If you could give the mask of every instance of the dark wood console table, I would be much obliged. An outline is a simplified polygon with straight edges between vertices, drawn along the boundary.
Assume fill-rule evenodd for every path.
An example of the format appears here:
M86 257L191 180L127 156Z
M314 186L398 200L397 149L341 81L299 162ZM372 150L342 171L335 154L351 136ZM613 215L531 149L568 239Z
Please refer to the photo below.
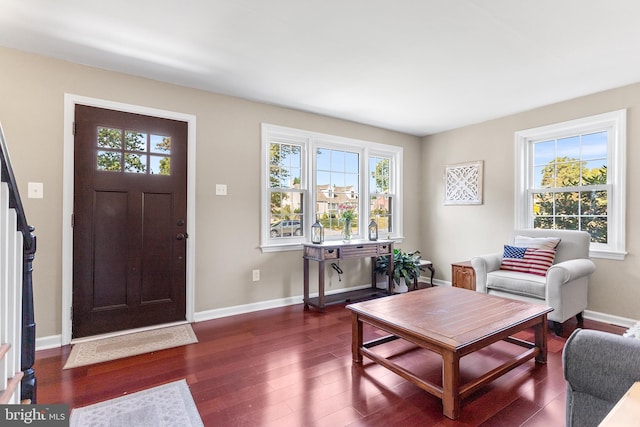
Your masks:
M355 301L363 299L381 291L391 295L393 282L393 240L385 240L371 241L367 240L353 240L347 243L341 241L327 242L321 244L303 243L304 275L304 298L305 310L312 306L322 311L326 305L334 303ZM325 262L330 261L350 259L361 259L371 257L371 288L349 291L325 296ZM386 291L376 287L376 279L375 264L377 256L388 256L390 261L388 268L388 282ZM310 298L309 293L309 260L318 261L318 297Z

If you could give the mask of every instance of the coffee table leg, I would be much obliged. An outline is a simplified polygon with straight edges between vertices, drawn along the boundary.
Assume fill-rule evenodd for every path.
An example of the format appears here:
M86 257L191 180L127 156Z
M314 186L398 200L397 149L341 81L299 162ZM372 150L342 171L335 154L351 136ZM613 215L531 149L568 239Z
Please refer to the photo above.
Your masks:
M442 355L443 359L443 394L442 398L444 415L452 419L457 419L460 414L461 401L459 392L460 380L460 356L454 352L449 352L445 351Z
M538 354L535 359L537 363L543 363L543 364L547 362L547 316L548 315L544 314L541 319L541 323L535 326L535 344L540 350Z
M363 344L363 324L356 312L352 312L352 356L353 362L358 363L362 363L363 359L360 349Z

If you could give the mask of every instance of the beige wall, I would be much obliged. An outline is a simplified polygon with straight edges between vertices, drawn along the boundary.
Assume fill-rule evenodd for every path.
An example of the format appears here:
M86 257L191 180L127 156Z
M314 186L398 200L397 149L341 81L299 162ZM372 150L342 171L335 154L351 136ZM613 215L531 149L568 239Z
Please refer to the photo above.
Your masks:
M630 319L640 319L640 285L637 254L640 243L640 226L633 213L638 211L640 200L635 187L640 173L632 164L640 155L635 139L640 131L640 84L590 96L420 139L416 137L312 114L200 91L0 48L0 117L29 220L36 228L38 243L34 275L35 306L38 338L61 334L62 251L63 99L65 93L191 114L197 117L196 235L195 312L296 296L302 293L301 251L262 254L259 249L260 151L260 126L262 122L400 146L404 147L404 249L420 249L424 257L434 261L438 279L450 280L450 264L481 253L499 251L513 225L513 192L514 132L520 130L628 107L627 186L627 256L625 261L595 260L598 268L591 281L589 310ZM443 165L484 159L484 204L480 206L443 206ZM327 275L329 290L366 283L368 276L357 260L342 265L346 273L341 283L330 270ZM28 181L44 182L44 199L25 199ZM215 183L226 183L230 192L226 197L215 197ZM261 269L261 281L251 282L251 269Z
M404 184L407 195L419 194L420 138L345 121L186 88L0 48L0 117L29 221L35 227L38 241L34 275L35 310L38 338L61 334L63 147L63 106L65 93L195 115L197 119L196 229L195 306L196 312L302 295L302 268L301 251L262 254L259 249L260 177L260 126L262 122L404 147ZM405 238L402 248L419 249L419 198L407 197L403 205ZM343 264L345 274L340 284L335 275L328 274L329 290L365 283L368 277L357 260ZM29 181L44 182L44 199L26 199L26 188ZM215 196L215 183L228 184L228 197ZM251 269L261 269L261 281L251 282Z
M640 157L638 138L640 134L640 83L573 100L423 138L422 163L422 186L425 197L421 202L421 210L425 224L421 234L425 256L430 257L436 266L438 277L447 280L451 278L450 263L469 259L474 255L500 251L514 225L514 132L526 129L621 109L628 108L627 125L627 193L626 248L628 255L624 261L594 259L597 269L591 279L588 310L608 315L631 319L640 319L640 272L637 253L640 248L640 221L637 216L640 200L637 184L640 180L640 169L633 166ZM465 162L484 159L484 203L479 206L443 206L443 171L446 164Z

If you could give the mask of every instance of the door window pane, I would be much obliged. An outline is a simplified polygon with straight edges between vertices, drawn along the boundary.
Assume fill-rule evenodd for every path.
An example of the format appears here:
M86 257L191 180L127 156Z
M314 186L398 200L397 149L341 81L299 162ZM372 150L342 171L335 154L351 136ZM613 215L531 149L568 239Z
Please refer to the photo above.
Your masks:
M126 151L147 152L147 135L144 133L136 131L132 131L128 130L130 131L126 131Z
M97 127L97 134L98 138L97 141L97 145L99 148L103 148L122 149L122 130L120 129L107 128L103 127Z
M151 134L150 139L150 152L155 153L170 154L171 150L171 137Z
M122 170L122 163L121 158L122 156L120 152L106 151L97 151L97 170L102 171L113 171L118 172Z
M143 155L129 153L125 153L125 172L134 173L146 173L147 169L146 165L147 157Z
M163 175L171 175L171 159L170 157L151 155L150 158L150 174Z

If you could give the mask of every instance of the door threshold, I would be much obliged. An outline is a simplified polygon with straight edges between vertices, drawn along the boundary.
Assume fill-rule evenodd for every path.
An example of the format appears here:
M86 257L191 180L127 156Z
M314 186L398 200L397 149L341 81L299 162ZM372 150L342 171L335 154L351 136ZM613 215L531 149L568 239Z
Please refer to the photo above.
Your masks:
M85 337L73 339L71 340L70 344L76 344L80 343L89 342L101 339L115 337L125 335L133 334L133 333L149 331L159 329L187 324L190 323L186 320L181 321L148 326L139 328L119 331Z

